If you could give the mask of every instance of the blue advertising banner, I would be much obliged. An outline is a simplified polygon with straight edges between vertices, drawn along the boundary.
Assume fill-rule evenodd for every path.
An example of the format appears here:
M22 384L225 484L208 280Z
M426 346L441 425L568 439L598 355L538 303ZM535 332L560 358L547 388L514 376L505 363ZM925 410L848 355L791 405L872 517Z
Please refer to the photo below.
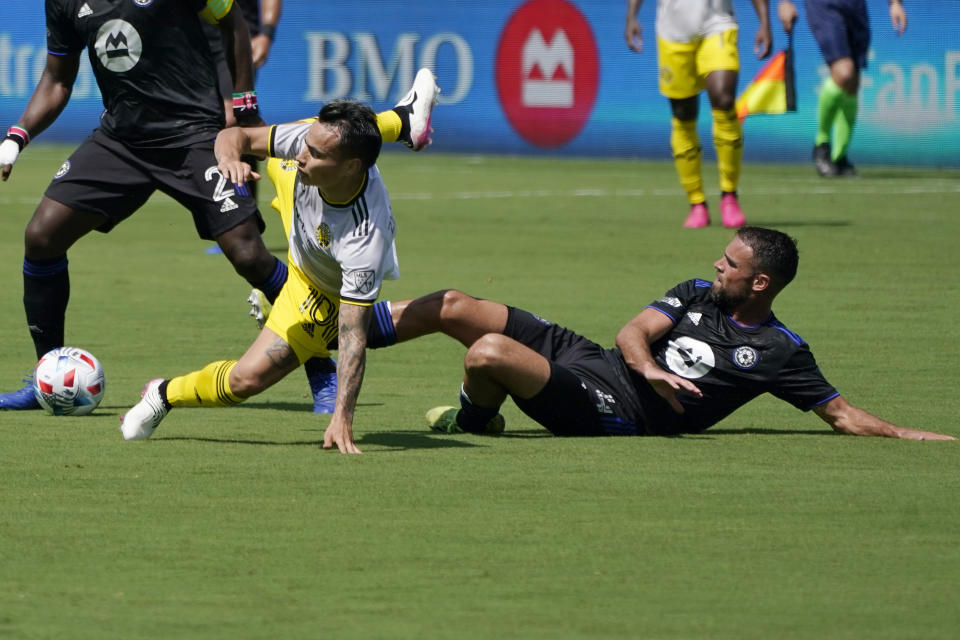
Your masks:
M269 121L286 121L312 115L323 102L342 97L358 98L381 110L391 107L407 89L418 67L433 68L443 91L434 118L436 151L449 151L669 158L669 106L658 92L654 21L656 1L648 0L639 12L645 41L643 54L628 50L624 37L626 2L549 0L506 0L481 3L458 0L429 1L355 0L348 2L286 0L271 57L259 73L257 85L264 116ZM908 29L898 38L890 23L886 1L868 1L873 35L868 68L863 72L858 123L851 154L858 164L960 166L960 125L956 103L960 87L960 2L906 3ZM795 35L798 109L795 113L748 117L745 123L745 158L754 161L806 162L816 126L817 91L827 71L802 12ZM43 69L46 51L43 2L8 3L0 30L0 124L14 124L24 109ZM68 108L39 140L78 142L96 126L102 104L89 64L85 59ZM763 65L752 53L757 21L751 2L735 1L740 27L741 90ZM710 138L709 104L703 96L700 117L701 139ZM787 44L772 1L771 12L776 50ZM709 158L713 145L703 145Z

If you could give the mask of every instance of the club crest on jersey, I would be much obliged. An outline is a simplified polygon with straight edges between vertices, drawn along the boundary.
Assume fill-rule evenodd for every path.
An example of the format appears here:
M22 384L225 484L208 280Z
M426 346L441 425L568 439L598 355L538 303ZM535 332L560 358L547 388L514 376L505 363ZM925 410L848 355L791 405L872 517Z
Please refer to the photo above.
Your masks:
M135 27L126 21L119 19L106 21L99 29L94 47L97 56L101 64L107 69L114 72L126 72L133 68L140 60L143 49L143 43Z
M331 242L331 231L329 225L325 222L321 222L316 229L316 238L320 247L324 249L329 249Z
M71 168L71 164L69 160L64 161L58 169L54 176L55 180L60 178L67 174Z
M667 366L671 371L685 378L692 379L703 377L715 367L715 359L713 351L709 345L699 340L685 336L674 340L669 340L664 355Z
M754 367L759 360L759 354L755 348L748 346L740 346L733 352L733 361L736 366L743 369L749 369Z

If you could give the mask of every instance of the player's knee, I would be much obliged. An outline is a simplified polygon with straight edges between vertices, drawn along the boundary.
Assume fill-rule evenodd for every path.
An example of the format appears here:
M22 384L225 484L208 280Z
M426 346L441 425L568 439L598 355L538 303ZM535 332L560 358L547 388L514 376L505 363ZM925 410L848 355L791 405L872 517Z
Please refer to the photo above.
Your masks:
M438 292L441 301L440 312L441 326L448 326L452 324L461 324L464 318L469 317L473 305L476 301L476 299L459 290L450 289Z
M490 373L500 368L507 359L506 350L508 338L500 334L486 334L474 342L465 355L464 367L469 373Z

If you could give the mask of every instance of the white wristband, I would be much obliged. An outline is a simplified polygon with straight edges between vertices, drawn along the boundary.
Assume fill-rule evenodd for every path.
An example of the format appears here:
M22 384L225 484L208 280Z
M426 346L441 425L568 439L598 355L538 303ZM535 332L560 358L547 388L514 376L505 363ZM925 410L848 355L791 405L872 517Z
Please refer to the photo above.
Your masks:
M14 164L20 152L20 146L15 141L7 139L0 143L0 166L6 166Z

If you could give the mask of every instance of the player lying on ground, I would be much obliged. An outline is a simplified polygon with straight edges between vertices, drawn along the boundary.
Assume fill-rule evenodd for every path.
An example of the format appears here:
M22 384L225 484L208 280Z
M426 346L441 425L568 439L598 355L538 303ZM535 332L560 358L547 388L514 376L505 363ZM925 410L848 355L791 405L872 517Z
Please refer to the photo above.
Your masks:
M141 401L125 414L121 428L125 440L147 439L172 407L182 406L232 406L268 388L312 357L329 357L328 343L339 339L338 384L335 410L324 436L324 449L336 445L341 452L360 453L352 438L353 414L364 375L367 330L382 280L399 277L394 241L396 228L385 187L375 164L382 144L376 116L367 106L349 101L337 101L324 106L314 121L265 127L225 129L218 135L215 148L221 173L238 186L258 177L240 158L243 153L269 157L268 174L277 191L276 204L289 235L289 275L260 334L239 361L217 361L187 375L148 381Z
M701 432L766 391L800 409L811 410L840 434L922 439L953 440L951 436L896 426L850 404L823 377L807 344L775 317L770 308L775 297L794 277L799 261L794 239L775 230L743 226L714 265L717 278L712 282L696 279L680 283L646 308L618 332L615 348L608 349L530 313L492 301L476 299L456 290L441 291L410 301L382 303L391 313L377 313L367 342L370 347L385 346L439 331L460 341L467 349L459 409L438 406L426 416L435 430L449 432L499 433L505 426L498 409L509 395L523 412L558 436L661 435Z

